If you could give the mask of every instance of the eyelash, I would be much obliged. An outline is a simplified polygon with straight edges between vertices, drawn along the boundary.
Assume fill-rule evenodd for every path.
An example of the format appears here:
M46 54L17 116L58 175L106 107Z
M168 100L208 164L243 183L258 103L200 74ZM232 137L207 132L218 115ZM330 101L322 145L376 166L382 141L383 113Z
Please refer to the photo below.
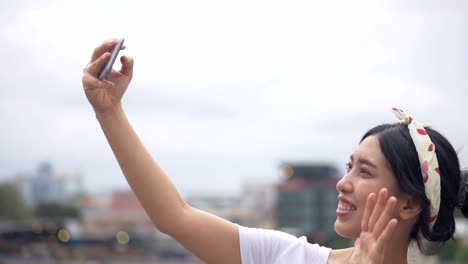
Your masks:
M345 164L346 168L346 172L348 173L350 172L352 168L352 164L349 162L348 162ZM366 174L370 176L371 176L368 170L364 168L361 168L360 171L360 173Z
M346 172L349 173L352 168L352 166L350 162L346 162L348 163L345 163Z

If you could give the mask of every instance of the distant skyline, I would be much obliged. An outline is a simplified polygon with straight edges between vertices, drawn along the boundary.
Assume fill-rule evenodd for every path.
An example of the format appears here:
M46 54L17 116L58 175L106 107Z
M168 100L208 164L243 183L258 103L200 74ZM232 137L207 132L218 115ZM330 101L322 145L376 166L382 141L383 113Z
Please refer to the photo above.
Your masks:
M463 121L468 114L467 98L468 40L468 2L459 0L437 1L313 1L295 0L286 2L258 0L228 2L222 1L90 1L24 0L0 3L0 43L2 62L0 73L0 181L20 172L33 172L41 161L50 161L58 171L83 174L85 187L94 192L128 187L85 97L81 84L81 74L95 46L108 38L125 36L127 48L123 53L135 57L134 79L124 98L123 105L134 127L149 150L183 194L204 192L237 193L246 182L278 180L278 167L282 161L323 161L333 163L344 172L344 165L366 129L383 122L396 122L390 108L397 105L446 135L458 151L463 166L468 167L468 123Z

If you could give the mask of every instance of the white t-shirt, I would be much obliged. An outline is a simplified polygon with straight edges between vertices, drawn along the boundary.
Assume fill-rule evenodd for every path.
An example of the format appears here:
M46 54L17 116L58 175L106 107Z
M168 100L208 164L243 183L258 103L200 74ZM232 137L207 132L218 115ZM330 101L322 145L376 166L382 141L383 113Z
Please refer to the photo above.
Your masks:
M240 241L240 247L242 264L322 264L326 264L331 250L330 248L322 247L316 244L309 244L304 236L299 238L283 232L272 230L254 228L250 228L238 225Z

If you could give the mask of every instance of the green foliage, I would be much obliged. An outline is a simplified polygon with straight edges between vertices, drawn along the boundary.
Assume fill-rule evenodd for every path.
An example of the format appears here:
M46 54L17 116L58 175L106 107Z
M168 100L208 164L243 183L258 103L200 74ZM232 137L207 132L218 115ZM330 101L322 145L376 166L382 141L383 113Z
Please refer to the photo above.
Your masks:
M451 239L445 243L438 255L442 260L451 261L454 263L467 263L468 261L468 248L458 241Z
M444 260L451 260L453 259L457 248L455 242L452 240L448 240L444 245L441 250L438 254L439 257Z
M50 219L71 218L79 218L80 216L80 210L77 208L71 205L59 203L43 203L38 205L35 209L35 213L37 217L45 219Z
M468 261L468 248L460 246L460 248L459 246L455 252L455 254L454 259L455 263L467 263Z
M0 220L14 220L16 221L32 219L33 217L32 210L28 207L23 198L21 194L14 185L7 184L0 184Z
M352 247L354 246L354 241L351 239L344 238L340 237L337 237L333 239L325 244L324 246L326 246L333 249L342 249Z

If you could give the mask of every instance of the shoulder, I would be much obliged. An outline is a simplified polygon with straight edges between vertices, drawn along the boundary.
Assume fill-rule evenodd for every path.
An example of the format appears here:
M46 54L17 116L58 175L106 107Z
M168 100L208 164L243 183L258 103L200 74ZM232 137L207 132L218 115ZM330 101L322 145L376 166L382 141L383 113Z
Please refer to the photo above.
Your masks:
M312 244L308 243L305 237L298 237L279 231L266 229L250 228L239 226L239 232L242 263L266 263L270 264L295 263L326 263L331 250L330 248L323 247L316 244Z
M332 264L347 263L347 261L350 257L352 253L353 249L352 247L350 248L341 249L335 250L331 250L331 252L329 256L327 264Z

